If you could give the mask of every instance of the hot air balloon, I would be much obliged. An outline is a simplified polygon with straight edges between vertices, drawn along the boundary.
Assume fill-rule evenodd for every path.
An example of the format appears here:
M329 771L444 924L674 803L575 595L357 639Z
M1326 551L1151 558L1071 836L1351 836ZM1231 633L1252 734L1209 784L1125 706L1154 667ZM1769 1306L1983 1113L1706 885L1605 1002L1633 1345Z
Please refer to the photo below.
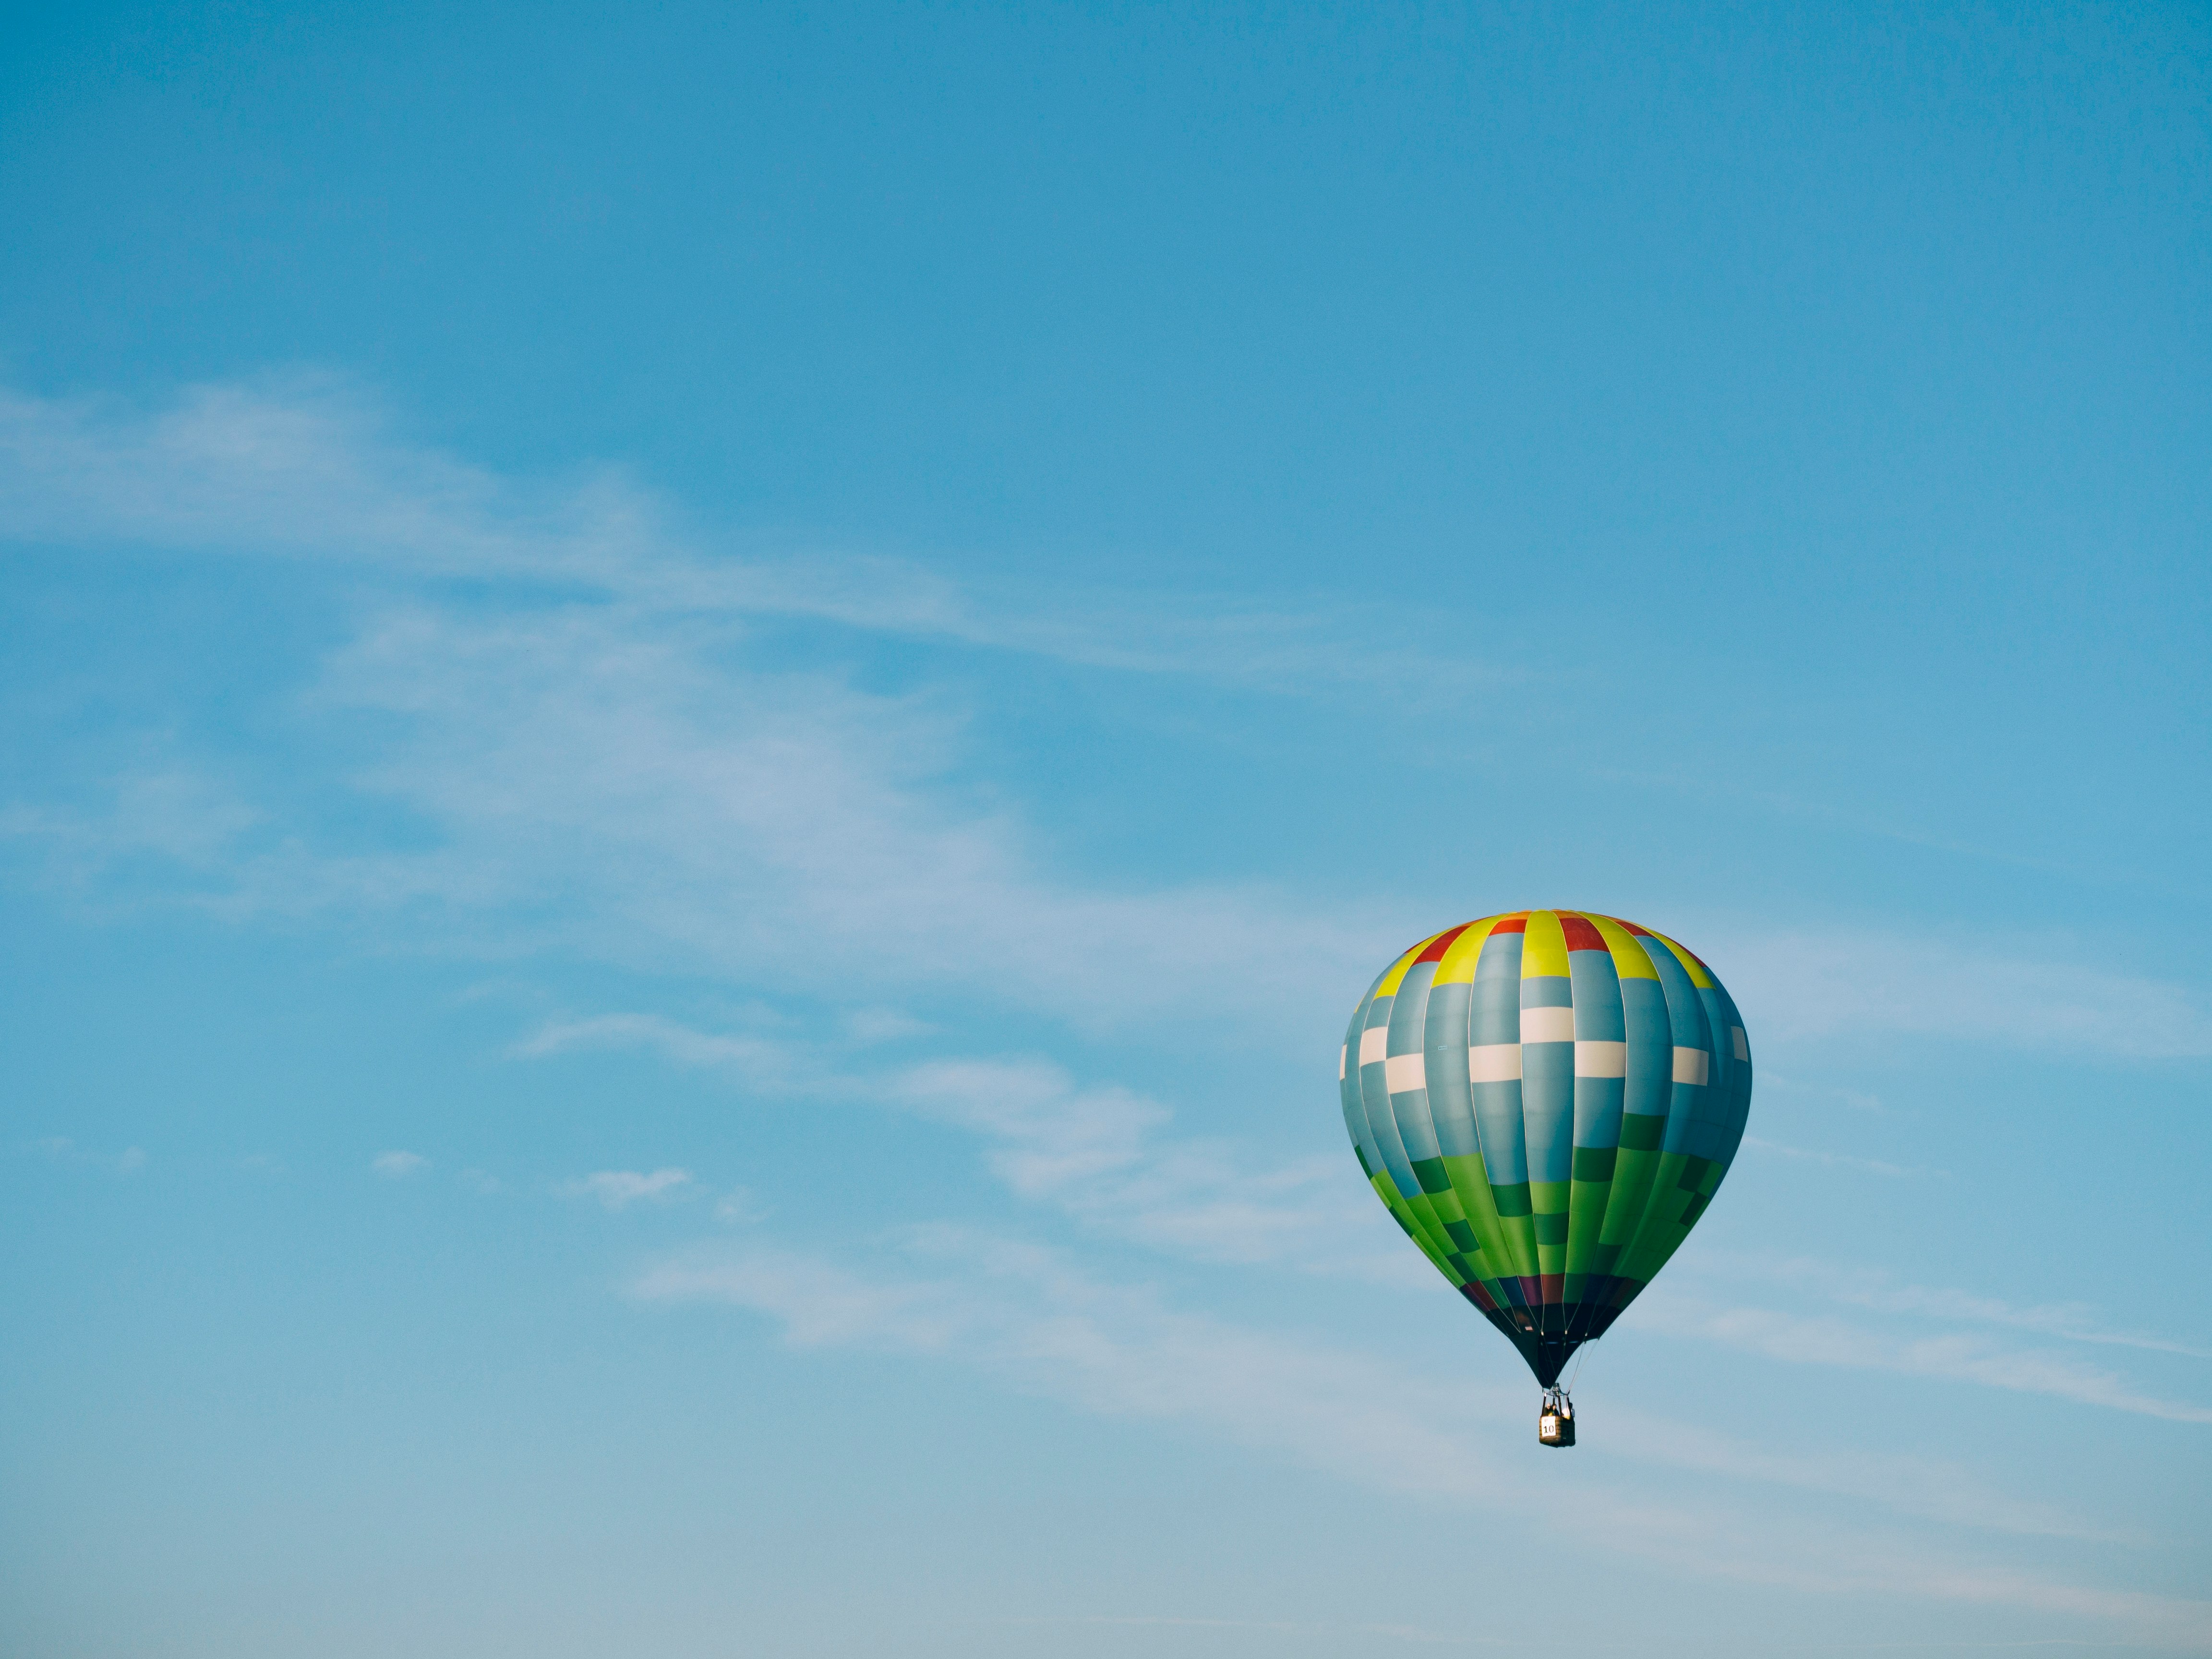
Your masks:
M1667 937L1619 918L1564 910L1530 910L1493 916L1435 933L1395 960L1357 1006L1340 1063L1344 1118L1364 1173L1393 1217L1435 1266L1521 1352L1544 1391L1539 1440L1550 1446L1574 1444L1573 1406L1559 1378L1576 1350L1602 1334L1675 1251L1711 1200L1743 1136L1753 1083L1746 1030L1728 993L1700 959Z

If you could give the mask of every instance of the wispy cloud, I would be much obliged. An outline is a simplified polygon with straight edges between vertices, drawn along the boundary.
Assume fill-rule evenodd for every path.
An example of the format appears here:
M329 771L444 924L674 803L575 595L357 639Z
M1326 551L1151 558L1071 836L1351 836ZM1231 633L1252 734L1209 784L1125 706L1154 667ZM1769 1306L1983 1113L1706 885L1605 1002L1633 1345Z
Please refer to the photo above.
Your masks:
M1955 1291L1911 1285L1892 1285L1876 1282L1833 1292L1838 1300L1853 1302L1877 1311L1910 1313L2008 1327L2084 1344L2119 1346L2211 1359L2212 1350L2151 1335L2100 1328L2094 1310L2081 1303L2021 1306L1996 1298Z
M864 1044L889 1043L928 1036L939 1028L898 1009L868 1007L851 1011L844 1017L846 1033L855 1042Z
M118 1175L131 1175L144 1168L149 1160L143 1146L128 1146L118 1153L105 1153L85 1148L69 1136L51 1136L36 1139L29 1144L33 1150L58 1163L100 1168Z
M2212 1056L2212 1011L2199 991L2173 982L2105 969L2085 959L2075 941L2050 937L1996 938L1967 942L1943 936L1845 928L1762 931L1721 921L1700 932L1700 947L1735 992L1753 1029L1770 1042L1886 1032L1947 1037L2037 1051L2075 1050L2147 1060Z
M796 1347L853 1346L929 1356L981 1370L1000 1385L1109 1416L1156 1419L1317 1468L1352 1483L1448 1508L1504 1506L1580 1547L1644 1556L1700 1576L1783 1583L1823 1591L1879 1591L2076 1613L2120 1622L2188 1644L2212 1641L2212 1611L2203 1603L2081 1587L2049 1577L2005 1573L1863 1536L1645 1496L1618 1480L1528 1480L1498 1455L1482 1424L1520 1423L1521 1395L1424 1378L1376 1359L1174 1310L1150 1290L1099 1283L1049 1250L962 1230L924 1229L907 1237L904 1273L873 1266L865 1278L822 1257L772 1249L671 1258L641 1274L631 1291L647 1304L724 1304L769 1317ZM1607 1418L1613 1443L1630 1459L1856 1498L1954 1524L2070 1535L2081 1531L2054 1508L1991 1492L1956 1471L1910 1461L1773 1455L1625 1410Z
M1849 1498L1945 1524L2023 1534L2110 1539L2122 1534L2085 1524L2056 1504L1998 1489L1968 1468L1925 1453L1899 1455L1855 1448L1778 1447L1737 1432L1648 1415L1629 1402L1609 1400L1602 1408L1606 1435L1624 1437L1638 1460L1739 1480L1773 1485Z
M619 566L643 534L635 495L611 473L557 491L520 489L449 458L391 441L372 410L333 380L297 377L260 386L204 386L167 409L146 413L110 399L54 400L0 392L0 507L9 534L77 542L119 539L240 553L355 557L442 575L528 574L574 580Z
M723 1069L737 1085L905 1112L975 1135L983 1144L985 1165L1018 1197L1050 1206L1090 1227L1178 1256L1206 1261L1283 1262L1321 1272L1424 1284L1431 1270L1403 1243L1359 1182L1346 1175L1350 1155L1285 1160L1225 1139L1171 1135L1169 1107L1118 1084L1080 1084L1061 1065L1040 1056L945 1058L886 1071L849 1068L840 1053L819 1045L700 1031L661 1017L623 1014L551 1022L515 1047L517 1055L537 1058L581 1046L648 1048L680 1064Z
M378 1154L371 1162L371 1168L377 1175L392 1179L403 1178L428 1166L429 1160L422 1155L406 1150L392 1150Z
M715 1203L714 1214L717 1220L729 1224L750 1224L767 1219L773 1212L744 1188L737 1187L730 1189Z
M1882 1270L1805 1259L1737 1255L1703 1250L1696 1260L1702 1276L1757 1281L1810 1293L1832 1303L1948 1322L1999 1327L2094 1346L2114 1346L2211 1359L2212 1349L2154 1334L2111 1329L2088 1304L2079 1303L2021 1304L1981 1292L1901 1283Z
M311 719L377 718L371 758L325 785L407 814L428 835L371 851L321 843L239 780L176 759L116 776L104 810L21 802L0 810L0 829L46 846L52 867L88 888L133 860L163 860L184 875L171 896L226 915L339 914L415 944L502 955L538 948L846 994L864 974L872 1003L908 990L977 992L1099 1030L1167 1018L1310 1024L1335 1014L1380 961L1426 922L1384 896L1322 906L1255 884L1118 882L1063 870L1017 811L957 784L966 739L957 703L774 666L746 630L778 616L1133 672L1200 674L1293 687L1354 672L1449 678L1457 653L1425 659L1394 622L1390 651L1347 651L1341 607L1290 617L1084 595L1025 611L1002 594L988 605L917 567L840 556L742 556L712 549L618 471L521 482L402 441L363 402L330 381L201 387L152 412L107 402L0 395L0 533L347 564L400 589L332 660L304 713ZM2067 940L1964 941L1844 929L1771 933L1716 924L1699 943L1735 986L1760 1041L1892 1031L2146 1058L2212 1054L2212 1013L2192 988L2087 965ZM495 615L470 599L500 584L514 601Z
M867 1079L832 1079L822 1086L968 1131L987 1143L986 1163L1020 1197L1049 1204L1081 1223L1171 1255L1203 1261L1266 1262L1425 1287L1431 1270L1379 1225L1376 1208L1344 1179L1340 1159L1271 1164L1224 1143L1168 1137L1166 1108L1118 1086L1079 1086L1061 1067L1041 1059L939 1060ZM2058 1352L2021 1347L1959 1326L2000 1327L2064 1340L2188 1354L2200 1351L2167 1339L2102 1330L2080 1306L2020 1308L1990 1297L1891 1283L1879 1274L1799 1262L1736 1262L1732 1268L1797 1293L1787 1309L1720 1304L1685 1287L1679 1273L1658 1283L1632 1310L1630 1323L1713 1341L1778 1361L1872 1370L2040 1395L2177 1421L2212 1421L2212 1409L2157 1397L2112 1372ZM724 1057L714 1040L692 1038L662 1021L608 1027L694 1063L715 1064ZM1804 1307L1803 1296L1877 1313L1912 1315L1947 1328L1917 1332L1890 1323L1875 1328ZM1899 1176L1918 1173L1872 1161L1799 1153Z
M225 800L215 782L164 793L177 823L142 805L124 815L20 809L8 827L46 841L80 881L153 854L179 863L178 899L240 920L266 915L339 916L418 942L496 955L536 948L663 971L676 968L834 994L978 988L1094 1028L1160 1016L1274 1022L1334 1007L1401 930L1293 904L1261 890L1198 885L1110 888L1053 872L1017 817L939 786L954 756L957 720L925 699L878 696L816 677L753 671L720 659L714 641L603 607L484 619L418 605L388 611L333 663L316 697L322 708L373 712L396 722L381 757L342 785L435 827L435 844L422 850L315 851L300 834L255 835L259 811Z
M1701 1338L1784 1363L1875 1370L2043 1395L2178 1422L2212 1423L2212 1408L2143 1394L2118 1375L2056 1351L2027 1348L1972 1332L1919 1333L1888 1326L1871 1327L1837 1316L1759 1307L1719 1305L1661 1279L1638 1300L1624 1322L1664 1334Z
M787 557L706 553L655 498L617 468L540 483L507 478L402 440L358 391L329 377L296 376L259 383L197 386L168 408L146 411L109 399L55 400L0 390L0 534L77 542L126 541L242 555L346 561L425 578L524 580L616 599L635 610L705 616L798 617L1123 671L1232 678L1289 691L1358 680L1434 694L1498 685L1513 676L1459 649L1426 655L1410 646L1403 617L1393 619L1395 648L1385 653L1345 651L1343 602L1301 611L1191 601L1164 610L1147 597L1097 593L1046 607L984 606L938 574L899 560L818 551Z
M927 1063L896 1074L881 1085L881 1098L973 1132L993 1144L987 1163L1018 1195L1049 1202L1079 1220L1155 1249L1201 1261L1293 1263L1334 1272L1358 1271L1372 1259L1362 1247L1373 1239L1396 1247L1398 1237L1382 1238L1381 1213L1358 1183L1346 1179L1342 1157L1285 1161L1225 1140L1163 1136L1171 1115L1164 1106L1115 1085L1079 1086L1060 1066L1044 1060L971 1059ZM1430 1270L1399 1247L1383 1258L1410 1277Z
M1170 1114L1159 1105L1118 1085L1076 1088L1062 1067L1044 1060L933 1060L902 1071L889 1080L893 1098L919 1115L980 1133L996 1144L990 1164L1016 1192L1028 1197L1044 1197L1129 1168L1143 1156L1147 1133L1164 1123Z
M1921 1167L1906 1167L1883 1161L1822 1150L1801 1148L1746 1133L1741 1144L1754 1150L1795 1161L1818 1163L1823 1166L1853 1170L1894 1178L1908 1178L1946 1173Z
M830 1060L808 1061L786 1046L775 1062L784 1075L808 1077L812 1091L909 1111L980 1138L987 1165L1021 1198L1050 1206L1083 1224L1185 1260L1262 1263L1427 1288L1432 1271L1390 1231L1336 1158L1273 1162L1224 1142L1173 1137L1167 1108L1118 1085L1079 1085L1060 1066L1040 1058L943 1060L880 1074L842 1078ZM1791 1293L1785 1308L1721 1304L1684 1281L1680 1265L1634 1304L1629 1324L1708 1340L1785 1363L1877 1370L2039 1395L2182 1422L2212 1421L2212 1409L2148 1394L2117 1374L2069 1356L1997 1340L1972 1327L1998 1327L2063 1340L2187 1354L2200 1351L2169 1339L2106 1331L2081 1306L2018 1307L1991 1297L1895 1283L1877 1273L1801 1261L1735 1260L1700 1252L1705 1275L1753 1279ZM740 1080L762 1073L750 1048L656 1018L620 1016L547 1027L551 1033L590 1030L597 1040L650 1046L685 1064L729 1066ZM1806 1299L1920 1320L1932 1329L1867 1326L1806 1305ZM1923 1173L1868 1160L1765 1146L1761 1149L1899 1177ZM555 1052L564 1039L524 1042L524 1053ZM1838 1476L1836 1490L1858 1489Z
M537 597L493 617L425 594L384 611L331 666L314 707L395 719L396 739L349 783L434 825L440 844L424 851L342 854L293 835L259 837L264 811L214 779L182 765L119 779L105 815L18 805L5 827L44 840L80 872L146 854L228 878L185 896L223 914L394 910L476 936L496 915L507 948L520 941L757 977L799 968L818 986L847 986L865 963L871 988L991 982L1003 995L1100 1024L1139 1012L1334 999L1401 929L1304 911L1258 890L1212 885L1112 889L1054 874L1016 815L942 786L959 747L960 713L926 696L869 694L831 678L748 665L734 630L750 616L795 615L1123 665L1216 673L1281 661L1283 627L1135 608L1104 621L1097 605L1036 621L988 619L926 571L828 556L770 563L698 553L635 489L612 473L555 488L521 485L395 441L367 411L328 386L207 387L151 416L89 401L0 400L0 524L8 532L358 562L415 584L454 577L532 584ZM1309 654L1316 664L1346 654L1323 640ZM1241 658L1233 640L1272 641Z
M794 1057L790 1044L751 1035L705 1032L660 1015L624 1013L548 1022L514 1046L511 1052L519 1057L539 1058L575 1050L651 1047L686 1065L734 1067L755 1077L780 1075L789 1069Z
M1464 1420L1464 1393L1409 1382L1362 1356L1329 1352L1167 1308L1150 1291L1100 1284L1046 1249L963 1230L927 1227L908 1237L903 1252L933 1276L856 1275L820 1257L769 1251L675 1258L648 1270L633 1286L638 1298L653 1302L714 1301L774 1317L797 1346L850 1345L951 1354L991 1370L1009 1383L1109 1414L1202 1420L1247 1444L1297 1450L1305 1460L1390 1489L1449 1495L1493 1486L1499 1475L1470 1438L1437 1425Z
M2053 861L1938 836L1869 815L1859 805L1845 805L1778 791L1745 787L1739 781L1724 777L1606 768L1595 775L1626 784L1695 798L1729 799L1759 807L1780 815L1812 819L1875 838L2025 869L2051 871L2062 867Z
M1827 1084L1808 1084L1797 1076L1781 1073L1770 1065L1761 1067L1758 1084L1762 1095L1779 1090L1788 1093L1839 1103L1853 1110L1884 1117L1894 1115L1881 1097L1873 1092Z
M668 1203L690 1195L696 1184L690 1171L671 1167L647 1172L614 1170L597 1172L561 1185L556 1190L563 1195L593 1200L610 1211L622 1211L638 1202Z

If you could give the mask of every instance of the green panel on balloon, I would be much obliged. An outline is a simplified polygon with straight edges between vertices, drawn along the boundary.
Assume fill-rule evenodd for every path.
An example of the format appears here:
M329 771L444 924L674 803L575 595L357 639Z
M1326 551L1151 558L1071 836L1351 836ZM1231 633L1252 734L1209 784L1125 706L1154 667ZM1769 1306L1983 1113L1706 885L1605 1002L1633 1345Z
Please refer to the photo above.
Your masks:
M1617 918L1564 910L1504 914L1444 931L1417 945L1390 964L1354 1012L1340 1063L1343 1113L1364 1172L1394 1217L1443 1274L1510 1340L1547 1390L1580 1345L1602 1335L1674 1253L1711 1201L1741 1140L1752 1091L1751 1050L1734 1002L1703 962L1674 940Z

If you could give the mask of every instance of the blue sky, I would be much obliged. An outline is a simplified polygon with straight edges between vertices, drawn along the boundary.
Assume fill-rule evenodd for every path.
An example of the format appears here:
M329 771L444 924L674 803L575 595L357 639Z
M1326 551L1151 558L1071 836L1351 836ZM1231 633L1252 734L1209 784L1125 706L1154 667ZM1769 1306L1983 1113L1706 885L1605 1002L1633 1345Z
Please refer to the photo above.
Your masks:
M0 1633L23 1656L1204 1655L2212 1650L2211 879L2205 875L2212 25L2202 7L1948 8L56 8L15 20L0 60L0 735L6 1090L0 1096ZM1360 1182L1332 1073L1346 1016L1392 953L1443 925L1533 903L1626 915L1698 949L1740 1002L1761 1066L1746 1150L1694 1238L1582 1370L1583 1444L1543 1452L1522 1364L1420 1261Z

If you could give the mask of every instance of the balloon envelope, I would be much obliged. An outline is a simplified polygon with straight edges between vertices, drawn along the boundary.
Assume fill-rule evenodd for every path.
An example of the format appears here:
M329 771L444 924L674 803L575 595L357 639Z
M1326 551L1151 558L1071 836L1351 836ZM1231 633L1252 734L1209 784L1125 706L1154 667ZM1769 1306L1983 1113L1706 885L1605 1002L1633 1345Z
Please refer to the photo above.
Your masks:
M1408 1235L1451 1283L1513 1341L1546 1389L1581 1343L1601 1335L1672 1255L1710 1202L1739 1146L1747 1114L1753 1073L1745 1030L1729 995L1700 959L1671 939L1615 918L1558 909L1498 915L1441 932L1407 951L1382 974L1354 1012L1340 1066L1345 1121L1370 1184Z

